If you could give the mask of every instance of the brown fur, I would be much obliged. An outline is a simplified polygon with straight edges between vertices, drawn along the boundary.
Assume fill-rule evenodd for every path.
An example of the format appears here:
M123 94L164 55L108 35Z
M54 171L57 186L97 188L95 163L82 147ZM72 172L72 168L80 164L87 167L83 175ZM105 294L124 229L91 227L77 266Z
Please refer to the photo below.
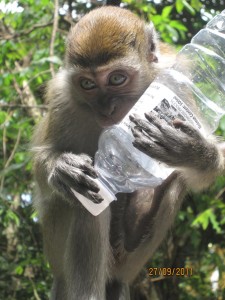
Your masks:
M102 7L100 15L98 10L94 10L90 13L84 16L74 27L71 31L67 51L70 60L75 64L82 67L88 67L104 65L117 58L125 57L132 48L139 51L142 57L144 52L146 53L147 45L145 31L145 24L137 17L134 14L127 10L119 10L115 7L111 7L109 12L109 7ZM98 41L96 44L96 38Z

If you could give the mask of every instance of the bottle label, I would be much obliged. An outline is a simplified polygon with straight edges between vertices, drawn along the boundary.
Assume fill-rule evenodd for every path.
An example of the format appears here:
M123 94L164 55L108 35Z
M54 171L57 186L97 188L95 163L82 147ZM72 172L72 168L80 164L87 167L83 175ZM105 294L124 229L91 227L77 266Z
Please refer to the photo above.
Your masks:
M188 107L174 92L164 85L157 82L153 82L130 111L121 122L119 125L124 131L130 132L130 128L133 127L128 115L135 114L144 118L144 113L152 111L161 119L163 119L170 123L175 119L179 119L185 121L187 121L204 134L204 130L200 122L193 113Z

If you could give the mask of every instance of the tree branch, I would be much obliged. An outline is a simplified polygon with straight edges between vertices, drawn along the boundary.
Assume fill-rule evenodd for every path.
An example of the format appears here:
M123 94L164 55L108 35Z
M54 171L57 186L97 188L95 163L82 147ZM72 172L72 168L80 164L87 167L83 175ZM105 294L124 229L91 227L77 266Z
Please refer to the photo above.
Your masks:
M19 108L30 109L37 108L35 109L47 110L48 108L48 106L46 105L26 105L20 104L22 105L18 104L1 104L0 102L0 108L5 108L14 109Z
M16 151L18 147L21 137L21 128L20 130L19 128L17 137L16 142L11 153L4 166L4 168L7 168L10 164L14 157ZM5 176L3 175L1 178L0 187L0 191L4 190L3 189Z
M58 26L58 14L59 6L59 2L58 0L54 0L55 9L54 10L54 17L52 33L51 37L50 48L50 57L53 56L54 56L54 44L56 36L56 34ZM55 74L54 68L54 65L51 61L50 66L50 68L52 76L53 78Z
M29 30L19 31L21 32L16 32L12 34L7 34L3 35L2 33L2 37L0 34L0 40L8 40L15 39L22 36L27 35L28 35L35 30L40 28L44 28L50 26L52 26L53 22L49 22L45 24L36 24L31 28Z

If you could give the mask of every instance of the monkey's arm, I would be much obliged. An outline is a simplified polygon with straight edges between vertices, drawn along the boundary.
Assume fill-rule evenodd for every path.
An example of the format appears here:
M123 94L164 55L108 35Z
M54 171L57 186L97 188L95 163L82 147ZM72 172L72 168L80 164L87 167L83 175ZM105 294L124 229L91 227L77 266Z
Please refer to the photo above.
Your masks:
M149 112L146 116L147 121L132 115L131 119L135 125L133 132L135 138L134 142L134 146L146 154L159 161L163 162L176 169L161 185L154 189L137 191L132 194L127 194L129 198L126 205L124 223L124 247L130 253L139 247L138 257L143 257L142 262L144 263L147 259L155 250L165 236L167 231L172 224L188 189L198 191L209 186L213 182L217 175L220 175L224 170L225 144L216 144L215 142L205 139L200 133L187 123L179 120L174 121L173 126L169 125L164 121L157 118ZM130 261L128 265L133 265Z
M147 120L142 120L133 116L130 118L135 124L133 131L134 138L135 136L134 146L146 154L153 158L179 170L187 185L187 188L197 191L207 187L214 181L215 177L221 174L224 170L224 156L221 147L213 141L211 141L203 137L200 132L187 123L179 120L174 120L172 127L156 117L151 113L147 113L145 116Z

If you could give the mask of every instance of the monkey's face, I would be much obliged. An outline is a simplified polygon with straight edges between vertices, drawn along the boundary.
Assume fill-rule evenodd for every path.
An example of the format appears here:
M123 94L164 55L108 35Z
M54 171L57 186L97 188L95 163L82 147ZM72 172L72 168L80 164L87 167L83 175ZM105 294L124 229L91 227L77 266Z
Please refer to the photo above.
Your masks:
M116 124L120 122L143 93L150 83L149 75L145 73L145 68L139 65L128 66L121 63L121 61L118 63L114 63L113 65L94 68L91 71L86 69L78 72L73 77L73 82L76 90L79 90L79 94L82 95L80 103L81 105L85 105L89 107L98 125L104 128Z
M152 24L146 25L143 20L139 19L136 15L125 9L110 7L102 7L104 8L94 10L80 19L78 23L71 29L67 42L67 48L65 60L67 68L73 72L73 93L77 94L77 101L89 107L98 124L102 127L107 127L120 122L142 94L154 78L156 72L154 65L157 61L156 52L157 35Z

